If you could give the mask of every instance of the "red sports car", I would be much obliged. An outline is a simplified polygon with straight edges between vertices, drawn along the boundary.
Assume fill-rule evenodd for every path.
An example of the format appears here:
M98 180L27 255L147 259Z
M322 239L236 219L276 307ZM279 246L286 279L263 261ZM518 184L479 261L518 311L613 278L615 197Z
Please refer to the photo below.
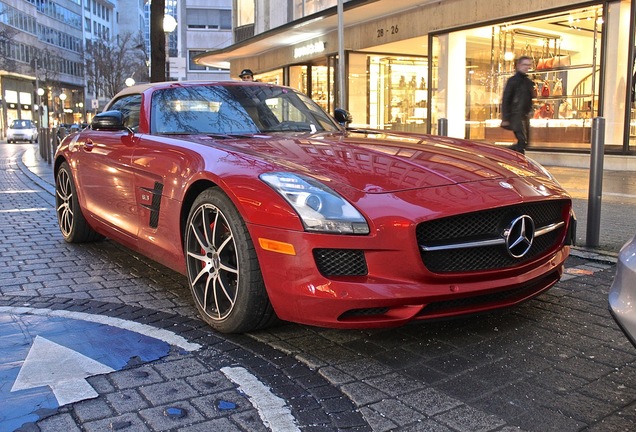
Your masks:
M187 276L197 309L210 325L221 332L243 332L265 327L278 319L319 326L354 328L396 326L409 322L485 311L517 304L550 288L559 280L576 227L570 197L543 167L521 155L495 146L444 137L347 128L338 123L305 95L290 88L262 83L232 82L139 84L121 91L92 122L89 128L64 139L55 156L57 214L61 231L67 242L93 241L108 237ZM346 116L340 111L337 118L345 122Z

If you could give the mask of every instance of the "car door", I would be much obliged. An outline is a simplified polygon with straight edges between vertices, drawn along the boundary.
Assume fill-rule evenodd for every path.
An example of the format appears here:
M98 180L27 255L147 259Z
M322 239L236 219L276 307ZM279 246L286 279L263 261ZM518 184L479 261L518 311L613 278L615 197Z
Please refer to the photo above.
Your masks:
M138 249L143 253L160 262L174 264L175 260L183 259L183 252L180 232L181 200L185 182L198 165L199 158L176 138L151 135L143 135L136 146L132 161L135 171L135 194L139 215Z
M77 181L83 195L85 206L91 216L109 229L111 237L116 237L128 243L137 239L138 218L134 188L134 172L131 162L133 151L138 138L131 130L116 131L98 130L85 130L77 139L78 148L77 161ZM123 111L128 123L130 118L131 105L136 105L138 113L141 102L141 95L129 95L113 103L109 108Z

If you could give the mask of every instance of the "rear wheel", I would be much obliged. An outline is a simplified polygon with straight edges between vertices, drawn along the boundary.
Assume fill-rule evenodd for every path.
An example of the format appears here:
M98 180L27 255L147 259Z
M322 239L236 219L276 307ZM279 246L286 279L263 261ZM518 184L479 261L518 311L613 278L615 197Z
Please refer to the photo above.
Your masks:
M64 161L58 169L56 177L56 210L59 228L65 240L70 243L78 243L100 240L104 237L97 233L89 226L84 217L80 208L76 190L69 165Z
M201 193L194 202L189 214L185 236L185 249L188 280L196 306L204 320L216 330L226 333L238 333L264 328L277 320L266 292L254 246L245 224L232 202L223 192L215 188L210 188Z

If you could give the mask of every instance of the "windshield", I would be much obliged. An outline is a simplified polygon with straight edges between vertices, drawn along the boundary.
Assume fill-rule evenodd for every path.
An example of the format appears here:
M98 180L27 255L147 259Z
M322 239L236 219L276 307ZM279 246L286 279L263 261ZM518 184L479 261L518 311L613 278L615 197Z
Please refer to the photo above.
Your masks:
M159 90L153 93L152 98L151 133L162 134L219 134L228 135L285 132L319 132L340 130L332 118L308 97L290 88L268 85L225 85L221 83L212 85L188 86Z
M11 129L28 129L33 128L32 124L30 120L13 120L10 126Z

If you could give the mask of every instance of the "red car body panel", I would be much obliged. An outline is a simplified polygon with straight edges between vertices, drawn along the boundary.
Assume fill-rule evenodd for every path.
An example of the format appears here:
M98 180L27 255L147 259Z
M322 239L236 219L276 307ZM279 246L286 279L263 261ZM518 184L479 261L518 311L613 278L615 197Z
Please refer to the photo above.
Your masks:
M68 160L77 183L79 203L92 229L184 274L183 231L189 200L201 184L218 186L228 195L244 219L255 246L270 301L280 319L321 326L358 328L399 325L413 319L435 318L482 311L512 305L543 292L557 282L569 252L564 233L555 248L537 258L507 269L443 274L431 272L424 264L416 239L416 226L426 221L499 207L550 200L570 200L565 190L525 157L507 150L473 142L433 136L356 131L318 134L258 135L228 139L202 135L164 136L150 134L150 95L159 85L145 89L137 133L86 130L65 139L57 153L56 164ZM324 183L351 203L369 221L369 235L339 235L307 232L292 206L257 176L271 171L287 171L307 175ZM369 272L363 276L323 276L313 260L313 250L324 248L363 250ZM430 303L493 294L493 300L475 305L451 307L428 315L421 312ZM259 248L259 238L292 244L296 255L277 253ZM497 300L494 294L534 283L538 285L530 291ZM349 310L385 308L384 314L343 318ZM156 228L146 223L154 211L160 214ZM568 223L571 205L567 205L562 218Z

